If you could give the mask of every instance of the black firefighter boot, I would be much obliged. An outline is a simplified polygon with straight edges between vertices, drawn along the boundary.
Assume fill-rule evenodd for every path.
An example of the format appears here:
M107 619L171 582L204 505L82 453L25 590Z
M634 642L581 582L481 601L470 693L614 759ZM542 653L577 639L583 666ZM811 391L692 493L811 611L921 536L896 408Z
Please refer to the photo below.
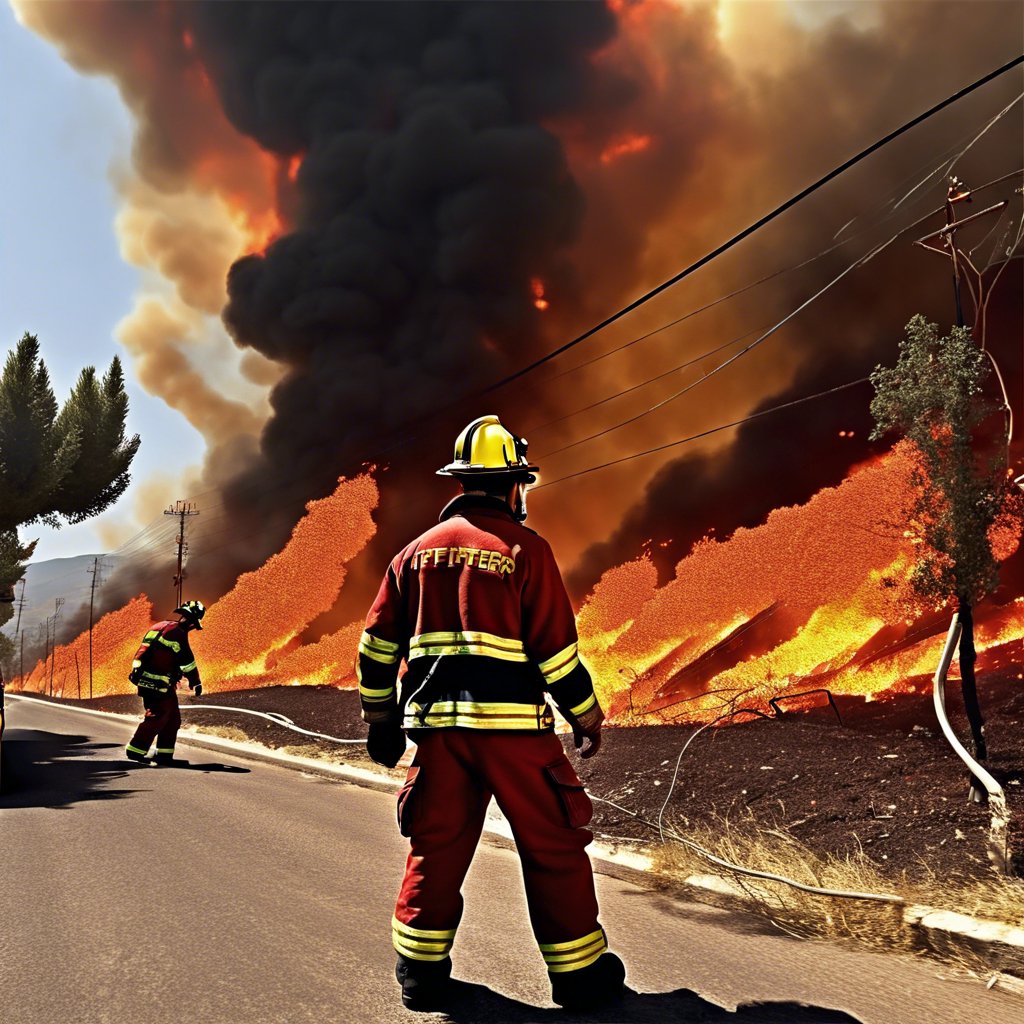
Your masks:
M613 953L605 952L597 960L585 967L574 971L549 973L552 986L552 1001L569 1011L600 1009L622 999L625 970L622 961Z
M423 961L406 958L399 953L395 970L396 979L402 987L402 1000L405 1007L414 1011L429 1011L441 1008L450 992L450 978L452 963L450 957L437 961Z

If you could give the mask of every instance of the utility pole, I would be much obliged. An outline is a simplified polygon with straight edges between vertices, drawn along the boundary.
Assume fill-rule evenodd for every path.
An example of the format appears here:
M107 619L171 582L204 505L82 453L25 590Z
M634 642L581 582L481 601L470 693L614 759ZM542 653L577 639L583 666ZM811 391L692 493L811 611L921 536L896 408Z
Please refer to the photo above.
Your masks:
M975 309L981 336L977 340L981 348L985 349L985 328L984 317L987 301L983 294L982 273L978 271L967 254L958 248L956 234L963 227L1005 208L1008 201L1004 200L961 220L957 221L955 206L959 203L972 201L970 189L958 178L954 177L949 180L945 204L946 224L923 238L916 240L914 244L950 259L953 271L953 281L957 326L965 326L962 301L961 286L965 269L972 270L977 279L977 292L971 284L970 278L966 278Z
M90 588L89 621L89 698L92 699L93 693L93 622L95 587L102 582L102 575L103 568L99 556L95 556L93 564L87 571L92 577Z
M25 601L25 594L27 583L27 578L23 576L21 580L22 587L21 594L18 604L18 612L16 624L16 636L20 631L20 622Z
M178 500L175 504L164 511L165 515L179 516L179 533L177 543L177 570L173 582L175 587L177 607L181 605L182 601L183 575L183 559L188 550L184 539L186 517L200 514L198 510L193 503L182 500Z
M985 316L988 302L982 271L978 270L968 254L958 247L957 232L965 226L1004 209L1007 205L1006 199L959 221L956 216L956 204L972 202L971 190L956 176L949 179L945 204L946 225L913 243L950 259L952 265L955 308L957 327L965 327L961 288L961 280L966 280L974 308L975 321L971 329L981 350L985 351ZM958 657L961 677L961 689L976 756L980 760L988 759L984 735L984 721L977 693L975 671L976 651L974 642L972 602L962 593L958 598L958 615L963 628L961 632ZM1007 446L1009 442L1010 405L999 367L988 354L1003 392L1004 407L1008 420ZM987 796L983 787L971 776L970 800L987 803ZM974 272L975 284L964 273L966 269ZM991 295L992 280L988 290Z
M53 632L51 648L52 659L50 664L49 691L51 698L53 695L53 677L55 665L55 657L56 635L57 622L61 608L65 600L62 596L55 599L55 612L53 618Z

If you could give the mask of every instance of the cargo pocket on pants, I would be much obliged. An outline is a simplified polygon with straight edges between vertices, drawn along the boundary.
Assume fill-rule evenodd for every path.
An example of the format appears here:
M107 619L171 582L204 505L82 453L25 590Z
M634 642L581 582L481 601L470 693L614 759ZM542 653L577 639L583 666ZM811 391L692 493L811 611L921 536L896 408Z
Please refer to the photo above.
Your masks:
M411 836L411 827L414 810L415 785L420 771L420 766L411 766L408 771L406 780L397 794L397 817L400 834L406 837Z
M544 770L553 784L563 808L569 828L582 828L591 821L593 813L593 805L582 784L571 765L566 759L547 766Z

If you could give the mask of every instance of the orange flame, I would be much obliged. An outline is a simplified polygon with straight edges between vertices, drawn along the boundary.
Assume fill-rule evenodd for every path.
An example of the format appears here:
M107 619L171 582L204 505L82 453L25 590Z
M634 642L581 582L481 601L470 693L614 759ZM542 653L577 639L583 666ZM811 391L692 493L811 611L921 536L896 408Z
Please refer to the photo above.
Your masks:
M94 625L92 643L93 682L92 691L94 696L134 693L135 689L127 678L131 663L143 635L153 621L153 607L145 595L139 595L121 608L105 615ZM38 693L49 692L51 684L55 695L66 697L89 697L89 634L86 630L70 644L58 647L47 661L40 660L24 677L12 681L12 689Z
M885 692L914 692L935 670L949 612L915 615L907 582L915 560L914 540L903 525L889 521L912 488L912 453L900 445L888 455L858 469L838 487L823 489L803 506L777 509L761 527L738 530L724 543L706 536L677 566L674 579L659 588L655 566L648 555L607 571L577 616L581 650L610 719L623 725L714 718L739 698L743 706L758 706L774 696L819 688L872 699ZM256 571L241 576L234 589L210 607L206 629L194 636L194 649L211 691L273 685L331 684L354 687L352 665L362 624L355 622L314 642L303 642L302 633L316 617L333 606L344 583L347 566L375 532L371 514L379 498L375 482L365 475L341 482L330 498L311 502L284 549ZM98 621L94 631L94 694L131 693L126 671L142 634L152 621L153 607L143 595ZM976 608L976 641L981 671L1013 666L1024 651L1024 597L1000 606L988 601ZM88 636L86 632L12 683L12 689L47 690L52 673L56 693L76 697L75 683L88 669ZM992 530L993 549L1004 560L1018 550L1020 523L1006 521Z
M823 489L804 506L777 510L757 529L739 529L727 542L701 541L677 567L674 580L659 589L654 564L646 557L607 572L580 612L581 652L594 671L603 702L614 720L640 724L713 716L741 694L743 706L756 705L778 694L826 686L836 692L870 697L886 691L908 690L935 670L949 613L915 616L907 583L915 558L913 544L890 519L911 486L911 455L900 447L880 461L860 469L838 487ZM977 616L977 645L992 664L1005 659L1005 652L1024 641L1024 604L1005 607L982 606ZM1012 553L1008 529L1000 529L1001 556Z
M331 497L308 503L306 516L297 524L285 548L257 570L241 576L232 590L209 607L203 630L190 637L205 682L213 691L302 682L354 685L352 666L362 624L353 624L317 642L303 645L299 635L317 616L333 607L346 577L348 564L376 532L371 515L378 502L377 485L366 473L352 480L342 479ZM146 630L154 620L154 607L144 594L102 618L93 629L94 696L135 692L127 677L133 656ZM51 663L39 662L25 678L12 681L12 690L47 691L52 667L55 692L63 689L63 696L77 696L75 664L86 674L82 696L88 696L88 631L69 644L56 648ZM70 670L71 689L66 681Z
M287 164L286 171L286 176L290 182L295 183L304 158L304 154L296 154L291 156Z
M545 297L545 289L543 281L538 278L531 279L531 287L534 298L534 307L543 312L551 306L549 302Z

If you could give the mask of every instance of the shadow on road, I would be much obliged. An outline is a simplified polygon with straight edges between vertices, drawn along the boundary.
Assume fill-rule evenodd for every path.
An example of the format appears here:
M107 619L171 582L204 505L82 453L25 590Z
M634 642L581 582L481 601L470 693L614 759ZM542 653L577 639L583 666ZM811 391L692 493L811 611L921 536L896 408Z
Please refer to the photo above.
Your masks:
M214 772L241 774L250 774L252 770L241 766L226 765L222 763L215 762L200 764L195 764L183 760L166 767L173 770L184 770L199 771L207 773Z
M0 794L0 808L65 807L80 801L118 799L139 791L137 784L127 788L108 788L109 783L131 778L132 783L140 782L139 773L154 766L125 761L121 744L90 742L88 736L59 734L27 729L10 729L5 733L3 743L3 788ZM215 772L249 774L251 769L216 762L195 764L182 760L172 768L211 773ZM106 760L91 756L95 751L112 750L119 752L116 760Z
M11 729L5 733L3 743L3 791L0 795L0 808L62 807L84 800L116 799L130 795L135 789L105 788L108 783L128 778L124 760L104 760L88 755L95 751L113 748L120 749L118 745L90 742L88 736L59 734L27 729Z
M616 1024L662 1024L669 1021L690 1024L858 1024L857 1019L841 1011L786 1002L745 1004L732 1011L725 1010L684 989L668 993L644 994L627 989L622 1001L606 1009L585 1013L569 1013L560 1009L542 1009L498 994L483 986L455 981L456 994L444 1013L433 1019L449 1020L453 1024L478 1024L481 1020L493 1024L565 1024L570 1021Z

